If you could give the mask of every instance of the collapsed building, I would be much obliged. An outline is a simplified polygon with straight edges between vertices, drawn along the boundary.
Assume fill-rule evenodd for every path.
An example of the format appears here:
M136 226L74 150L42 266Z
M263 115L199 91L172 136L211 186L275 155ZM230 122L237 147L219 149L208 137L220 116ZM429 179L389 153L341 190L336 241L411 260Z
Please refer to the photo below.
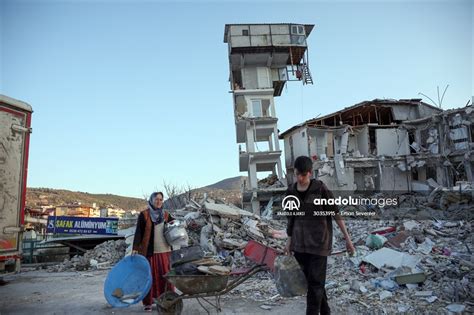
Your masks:
M248 173L248 180L242 190L242 203L244 207L258 213L261 206L270 204L274 195L279 195L286 189L282 187L271 189L261 189L258 183L257 172L270 172L279 179L283 178L281 159L281 152L278 139L277 118L275 108L274 97L280 96L286 83L290 81L299 81L305 84L312 84L313 80L309 70L307 48L307 38L315 25L291 24L280 23L278 24L229 24L225 25L224 41L228 46L230 75L229 79L233 102L236 131L236 141L239 145L239 171Z
M376 99L371 101L365 101L324 116L313 118L291 128L280 134L279 138L284 141L286 171L288 184L295 182L293 166L295 158L301 155L310 156L313 161L315 178L322 180L328 187L342 193L363 192L400 192L429 190L439 186L452 187L464 181L473 182L473 157L474 136L471 125L474 121L473 106L456 109L446 110L424 103L419 99Z

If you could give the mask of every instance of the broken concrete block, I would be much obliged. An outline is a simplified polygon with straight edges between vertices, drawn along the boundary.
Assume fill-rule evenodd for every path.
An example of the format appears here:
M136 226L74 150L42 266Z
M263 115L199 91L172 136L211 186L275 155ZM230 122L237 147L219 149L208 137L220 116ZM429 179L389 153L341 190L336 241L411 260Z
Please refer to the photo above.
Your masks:
M245 216L253 216L253 214L247 211L239 209L223 204L218 204L206 202L204 205L209 214L232 219L239 219L242 215Z
M446 309L451 312L456 313L460 313L464 311L465 309L465 305L461 304L450 304L446 306Z
M396 268L399 268L403 266L413 268L417 265L421 258L415 256L400 252L387 248L382 248L364 257L362 260L374 266L378 269L382 268L384 266Z
M90 266L94 268L96 268L98 264L98 261L95 259L90 259Z
M433 291L418 291L414 293L414 296L421 297L426 297L431 296L433 295Z
M216 224L213 224L212 227L214 232L217 233L221 233L223 232L221 228Z
M431 253L432 250L434 245L435 245L433 241L431 241L431 239L427 237L423 243L419 245L418 246L417 251L422 253L426 255L430 253Z
M426 297L425 300L430 303L432 303L437 300L437 297L435 296L429 296L431 297Z
M410 310L412 308L408 305L400 305L397 307L397 311L400 313L404 313Z
M416 290L419 286L418 284L414 284L408 283L404 286L408 287L406 288L411 291L412 290Z
M265 238L265 236L262 232L257 225L260 223L256 220L249 218L247 218L243 220L243 221L246 230L249 236L254 239L260 240ZM264 228L264 226L261 227Z
M351 287L350 287L352 291L359 292L361 288L361 283L357 280L353 279L351 282Z
M385 290L379 293L379 298L381 301L387 298L389 298L393 296L393 294L389 291Z
M418 229L420 225L419 223L413 220L409 220L404 222L403 225L406 231L410 231L414 229Z
M395 281L400 285L407 284L411 284L422 283L426 280L426 276L424 272L417 272L419 273L414 273L401 275L395 276Z
M250 237L259 240L261 240L265 238L264 234L257 228L249 227L247 227L247 231Z
M247 244L247 242L242 240L235 239L229 238L225 238L220 241L221 248L222 247L230 249L243 249Z
M245 218L247 219L243 219L245 220L243 221L246 226L252 228L257 228L258 221L256 220L251 219L249 218Z

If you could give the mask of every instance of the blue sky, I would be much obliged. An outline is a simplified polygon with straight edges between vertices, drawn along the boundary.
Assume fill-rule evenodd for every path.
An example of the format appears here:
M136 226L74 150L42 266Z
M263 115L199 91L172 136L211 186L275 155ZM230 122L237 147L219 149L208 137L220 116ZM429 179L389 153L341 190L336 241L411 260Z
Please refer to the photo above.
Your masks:
M444 108L463 107L473 94L473 1L373 1L271 2L247 2L79 1L0 1L0 93L28 102L34 108L28 183L29 187L46 187L141 197L162 186L163 180L178 185L204 186L228 177L247 174L238 172L238 147L236 143L231 97L229 93L227 47L222 41L225 23L270 22L310 23L317 25L308 39L310 66L316 85L305 86L292 81L276 101L279 129L283 131L304 120L373 98L417 98L420 91L436 100L436 87L449 85L443 104Z

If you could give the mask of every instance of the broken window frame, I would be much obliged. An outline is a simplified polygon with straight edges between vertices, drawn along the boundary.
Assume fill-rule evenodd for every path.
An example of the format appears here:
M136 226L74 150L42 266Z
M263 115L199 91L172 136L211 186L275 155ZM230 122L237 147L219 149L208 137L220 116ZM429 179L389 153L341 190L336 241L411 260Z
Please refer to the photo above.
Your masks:
M305 30L303 25L291 25L290 28L290 41L292 45L305 45L306 41Z
M270 99L266 98L251 98L248 107L250 107L250 112L253 118L274 117L273 113L272 112L272 103ZM256 115L255 108L256 110L255 103L258 102L259 112L257 112L261 115Z
M297 25L295 24L290 26L290 34L293 35L305 35L305 30L303 25Z
M252 99L250 100L251 106L251 111L252 117L256 118L261 117L263 117L263 112L262 99ZM256 111L255 111L257 107L259 108L259 114L261 115L256 115ZM257 106L254 105L258 102L258 106Z

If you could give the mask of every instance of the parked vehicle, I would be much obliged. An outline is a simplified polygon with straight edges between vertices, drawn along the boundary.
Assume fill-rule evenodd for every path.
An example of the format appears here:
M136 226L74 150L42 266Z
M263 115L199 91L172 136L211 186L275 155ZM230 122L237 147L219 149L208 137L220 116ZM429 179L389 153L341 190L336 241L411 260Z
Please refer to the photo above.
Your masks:
M31 120L32 110L31 106L23 102L4 95L0 95L0 274L19 272L20 266L22 243L22 234L24 227L24 218L25 210L29 144L31 129Z

